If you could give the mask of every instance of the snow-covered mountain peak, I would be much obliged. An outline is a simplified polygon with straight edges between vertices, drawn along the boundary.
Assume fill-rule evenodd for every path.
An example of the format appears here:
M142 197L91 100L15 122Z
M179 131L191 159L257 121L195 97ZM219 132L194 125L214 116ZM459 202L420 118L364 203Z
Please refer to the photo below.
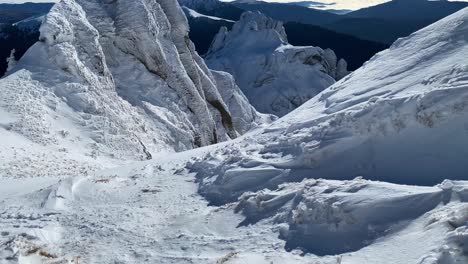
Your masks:
M243 13L240 19L233 27L231 34L235 35L238 34L244 34L249 31L269 31L271 30L276 32L283 43L287 43L287 36L282 22L274 20L275 19L270 18L259 12L252 12L248 11Z
M106 157L131 159L150 158L152 153L163 151L181 151L234 138L256 125L261 119L229 75L210 71L196 52L188 37L188 23L176 0L138 0L134 1L64 0L55 5L45 19L40 31L40 41L32 47L9 75L0 81L0 89L3 95L0 99L0 107L10 114L21 117L4 125L11 128L8 133L17 133L42 146L52 145L58 148L92 157ZM34 105L38 108L28 108L23 104ZM34 95L29 94L31 90L37 91ZM32 120L25 120L35 115Z
M258 111L283 116L299 106L338 80L348 74L346 61L338 60L336 54L330 49L324 50L318 47L295 47L289 44L282 22L276 21L258 12L244 12L239 21L234 24L230 32L223 26L214 39L206 55L207 64L213 69L226 71L234 75L237 83Z
M209 50L207 56L209 57L211 53L214 53L228 45L234 45L236 46L241 45L245 48L271 50L283 45L287 44L287 37L282 22L274 20L266 16L259 12L252 12L248 11L243 13L239 21L234 24L231 31L228 32L227 27L222 27L219 32L215 37Z

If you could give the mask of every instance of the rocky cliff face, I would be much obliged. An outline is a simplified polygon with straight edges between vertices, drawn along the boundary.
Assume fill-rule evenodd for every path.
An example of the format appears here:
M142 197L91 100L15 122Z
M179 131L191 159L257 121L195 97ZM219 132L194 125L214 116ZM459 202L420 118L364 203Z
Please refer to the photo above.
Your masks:
M326 50L316 47L295 47L288 44L287 37L282 23L255 12L246 12L230 31L223 27L215 38L207 54L207 63L213 69L225 71L233 74L238 84L256 108L261 112L282 116L296 108L323 90L348 74L346 62L338 59L332 50Z
M64 0L54 6L45 19L40 31L40 41L30 49L9 76L0 82L0 89L3 95L0 104L7 113L22 117L6 124L13 131L39 144L72 144L74 149L91 156L111 156L117 158L150 158L152 153L162 151L179 151L207 145L236 137L261 121L259 116L227 74L215 73L216 79L195 51L189 38L187 21L176 0L138 0L134 1L118 0ZM68 127L67 131L57 130L65 123Z

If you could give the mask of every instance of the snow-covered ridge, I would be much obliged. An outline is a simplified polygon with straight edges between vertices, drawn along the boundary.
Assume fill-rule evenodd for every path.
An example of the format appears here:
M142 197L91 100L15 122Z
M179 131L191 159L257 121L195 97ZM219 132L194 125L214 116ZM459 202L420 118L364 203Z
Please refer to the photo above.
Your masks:
M0 81L0 108L13 118L10 122L2 121L2 133L16 133L41 146L48 146L96 158L100 156L121 159L140 159L151 158L151 153L163 151L179 151L207 145L234 138L263 121L228 75L215 73L215 77L195 51L193 45L188 38L188 27L186 19L176 0L152 1L141 0L133 1L64 0L54 6L46 17L41 29L40 41L30 49L9 76Z
M221 158L213 154L208 160L223 162L214 172L210 168L208 174L240 180L255 170L262 170L266 177L262 180L257 176L258 183L243 186L258 188L290 179L315 178L349 179L357 176L394 182L429 185L437 183L449 175L454 179L467 179L463 168L468 155L466 144L466 124L468 89L468 65L465 59L468 53L468 8L457 13L407 37L396 42L390 49L378 54L361 68L324 91L300 107L263 130L244 139L245 147L253 152L241 148L225 149ZM226 160L225 155L243 156L232 163ZM225 181L209 185L207 190L215 186L226 188ZM242 173L230 172L230 168L241 168ZM221 191L223 198L226 193L236 193Z
M245 12L229 32L223 27L214 39L206 57L209 68L230 72L235 78L237 83L258 111L282 116L296 108L335 82L336 79L340 79L348 74L346 62L338 59L333 51L329 49L325 50L317 47L293 47L287 43L287 36L282 23L269 18L258 12Z
M24 31L36 31L40 26L43 22L45 18L45 15L41 16L34 16L20 21L13 24L13 26L18 28L19 30Z
M452 214L460 207L466 208L466 182L457 183L443 179L467 181L466 164L468 157L467 109L468 94L468 9L464 9L395 43L391 48L378 54L361 68L324 91L297 109L258 133L250 135L239 142L188 164L188 168L199 174L200 190L213 204L223 204L241 199L240 209L247 217L247 222L255 222L264 217L271 217L281 224L283 237L292 248L301 248L316 254L332 254L360 250L352 255L372 254L366 247L374 235L393 237L379 230L386 219L374 219L378 224L368 222L373 216L361 218L367 200L364 196L370 195L375 203L370 208L380 207L378 198L371 194L366 194L374 183L362 179L391 182L398 185L378 187L384 197L398 193L406 184L430 186L443 182L434 193L419 197L406 194L396 200L409 205L421 198L423 211L418 215L401 214L392 224L400 223L408 218L426 222L429 215ZM453 226L445 230L446 242L450 250L444 251L442 246L433 249L434 254L419 260L422 254L407 258L405 263L453 263L466 261L466 224L467 216L464 212ZM361 239L352 232L363 235L364 229L353 230L362 224L376 229L368 230L370 236L362 239L363 244L354 249L355 242L345 242L350 237ZM323 247L312 242L316 234L324 242ZM433 207L453 201L436 213ZM390 257L375 263L395 263ZM381 254L394 254L382 248ZM336 227L329 223L334 219L338 222ZM385 199L382 204L396 204ZM343 250L333 251L339 248L342 241ZM307 180L325 178L321 181ZM418 217L424 213L424 220Z
M196 11L185 6L181 7L186 11L187 16L189 16L193 18L204 18L212 20L216 20L217 21L221 20L234 23L234 21L222 18L211 16L201 14Z

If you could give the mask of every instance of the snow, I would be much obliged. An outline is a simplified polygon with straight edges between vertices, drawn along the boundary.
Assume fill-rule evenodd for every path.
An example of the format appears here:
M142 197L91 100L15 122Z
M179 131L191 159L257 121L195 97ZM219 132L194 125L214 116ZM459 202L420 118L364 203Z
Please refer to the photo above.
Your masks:
M184 6L182 8L187 11L188 15L189 16L195 18L204 18L212 20L216 20L217 21L221 20L234 23L234 21L222 18L211 16L201 14L192 9L188 8Z
M37 30L43 22L45 18L45 16L32 16L34 17L27 18L18 22L14 23L13 26L17 28L21 31L26 32L32 32L37 31Z
M102 6L100 2L64 0L46 19L42 32L43 42L36 44L6 78L0 80L0 263L269 263L372 264L451 264L468 262L468 179L466 175L467 144L467 102L468 8L395 43L389 50L379 54L363 67L325 90L294 111L269 125L249 104L228 73L207 71L200 58L187 49L177 34L186 30L175 1L114 1ZM192 85L208 98L219 97L232 116L232 125L241 136L216 144L176 153L175 138L179 138L181 149L190 133L183 134L186 114L174 90L172 95L165 89L169 82L143 69L159 65L159 69L172 66L177 73L204 72L198 83L210 80L213 86ZM154 53L145 31L132 35L133 30L143 29L137 15L139 8L171 17L154 27L173 37L162 40L164 52ZM150 54L163 54L162 66L150 60L145 63L133 58L149 59ZM153 160L135 161L134 155L145 157L149 148ZM139 118L148 124L143 131L134 130ZM147 141L150 134L161 148L156 151ZM156 124L175 124L168 132ZM133 142L129 131L136 133L141 142ZM221 123L215 124L227 134L229 127ZM107 17L109 9L120 15ZM241 124L259 122L250 128ZM130 46L132 37L139 39ZM143 112L138 100L146 106ZM157 99L167 104L156 104Z
M117 1L109 5L96 1L81 1L65 0L55 5L45 19L40 31L40 40L24 56L17 66L9 71L7 77L0 80L0 109L19 118L5 125L7 129L4 133L16 133L35 144L60 149L59 155L68 160L66 152L80 160L96 159L93 163L100 164L99 159L138 160L150 158L152 153L181 151L234 138L269 119L269 117L258 114L243 96L231 96L241 92L226 73L215 78L195 51L192 43L188 40L188 24L182 11L175 1ZM229 102L230 109L224 99Z
M323 50L317 47L294 47L287 43L287 38L283 24L259 13L245 12L239 21L235 23L232 30L228 33L226 28L222 28L215 38L206 56L207 63L210 68L231 73L239 86L252 104L259 112L283 116L296 108L335 82L335 79L339 79L348 74L344 60L338 61L334 52L330 50Z
M197 174L200 184L200 191L212 204L217 205L241 201L238 209L246 215L248 224L268 216L282 227L281 236L287 241L286 248L303 250L317 255L354 253L349 257L344 256L344 263L362 263L364 258L373 263L416 263L424 263L418 259L428 255L442 263L466 263L465 235L466 213L462 215L453 229L457 230L455 239L449 239L451 229L437 229L436 240L429 239L425 248L415 248L400 241L393 246L406 245L411 248L399 257L394 255L397 250L380 249L378 245L392 241L397 234L406 234L407 239L414 239L420 234L410 237L411 228L421 229L421 223L433 214L453 214L466 206L465 194L466 182L455 183L446 181L441 186L444 191L422 186L433 186L447 179L466 181L467 140L466 121L468 116L466 111L468 66L466 60L468 53L468 8L396 42L389 50L378 54L361 68L325 90L297 109L266 128L248 135L237 143L189 163L188 168ZM370 182L355 181L354 177L361 177ZM448 256L446 261L444 247L448 248ZM378 181L392 182L391 186ZM379 251L374 256L374 245ZM375 193L366 188L376 188ZM409 226L399 226L407 221ZM429 253L429 247L437 253ZM394 193L402 195L391 198Z

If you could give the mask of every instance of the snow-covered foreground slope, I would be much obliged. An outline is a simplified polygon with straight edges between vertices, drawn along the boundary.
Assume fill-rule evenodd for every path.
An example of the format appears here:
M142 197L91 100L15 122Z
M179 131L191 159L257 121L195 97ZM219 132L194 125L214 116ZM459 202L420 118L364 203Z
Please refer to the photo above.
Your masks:
M102 171L86 177L75 177L60 180L54 177L43 177L16 179L1 177L0 183L0 260L4 263L240 263L257 263L384 264L403 263L407 264L466 263L466 254L468 210L468 183L448 181L437 187L404 186L358 179L347 181L313 180L283 185L275 191L266 190L243 195L240 202L212 208L198 193L195 175L185 169L185 164L197 157L220 151L237 141L170 155L156 155L154 161L144 162L121 168ZM306 248L317 255L310 254L302 255L300 250L285 251L293 248Z
M324 50L317 47L295 47L288 44L285 30L281 22L276 21L256 12L245 12L229 33L224 26L215 37L206 56L207 63L210 68L231 73L240 87L258 111L282 116L293 110L335 82L335 79L340 79L348 73L345 60L338 60L334 52L330 49Z
M127 159L136 160L150 158L152 153L163 151L180 151L211 144L237 137L263 121L228 75L210 71L195 51L193 45L188 38L188 26L185 16L175 0L155 1L114 1L110 3L86 0L64 0L57 4L46 17L41 29L40 41L31 48L8 76L0 80L0 112L7 117L2 119L0 132L3 138L25 139L31 154L25 157L34 159L35 149L43 147L60 151L59 156L69 157L79 155L84 158ZM1 142L7 146L12 142Z

